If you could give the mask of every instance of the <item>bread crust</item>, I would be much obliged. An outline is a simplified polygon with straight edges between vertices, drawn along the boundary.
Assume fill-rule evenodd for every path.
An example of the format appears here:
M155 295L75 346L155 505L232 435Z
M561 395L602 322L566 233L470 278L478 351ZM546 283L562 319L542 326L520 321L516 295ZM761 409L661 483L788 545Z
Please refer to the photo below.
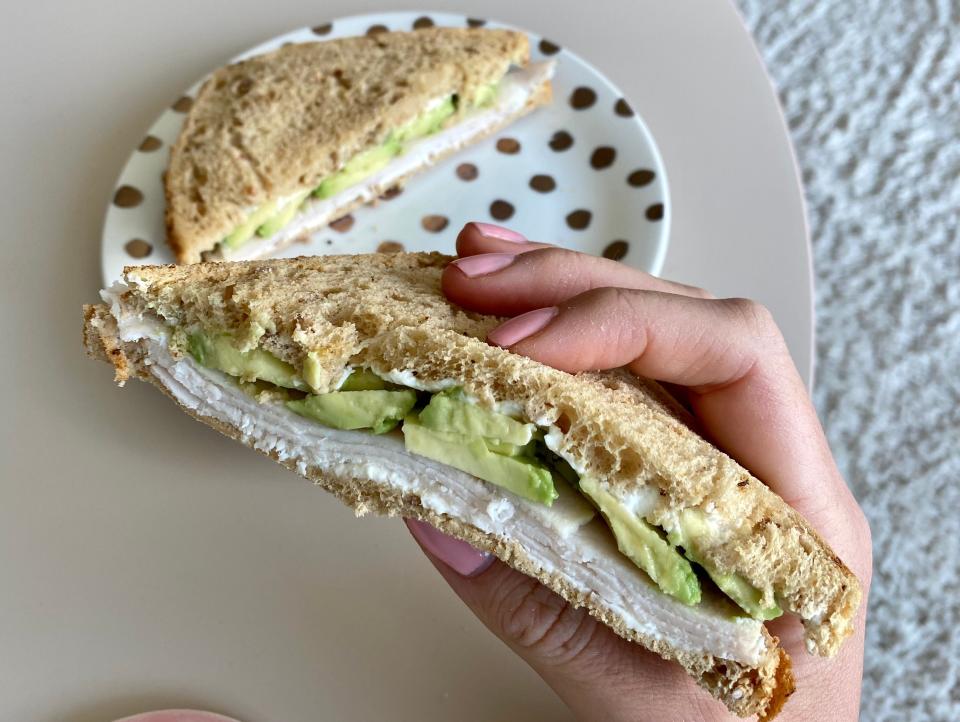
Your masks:
M500 538L454 518L434 512L424 507L416 494L399 492L394 488L365 479L330 474L314 467L299 470L296 458L281 459L276 453L267 453L245 440L239 429L218 419L202 415L180 403L153 374L139 343L123 342L117 337L117 327L107 306L84 306L84 344L90 356L113 363L118 381L134 377L153 384L191 416L233 439L269 457L331 493L361 516L369 513L418 519L495 556L514 569L538 580L575 607L582 607L621 637L641 645L668 660L679 663L701 686L741 718L757 714L759 721L773 720L795 688L789 656L765 629L766 652L757 665L751 666L706 654L698 655L677 650L668 643L637 633L614 611L606 607L594 595L572 586L563 575L548 573L514 540Z
M426 103L445 93L473 97L479 87L499 81L511 64L524 65L529 61L529 43L523 32L482 28L431 28L409 32L399 32L292 45L218 69L202 86L171 149L169 166L164 176L166 238L179 263L195 263L246 218L249 210L275 198L313 188L358 152L379 144L389 129L399 127L418 115Z

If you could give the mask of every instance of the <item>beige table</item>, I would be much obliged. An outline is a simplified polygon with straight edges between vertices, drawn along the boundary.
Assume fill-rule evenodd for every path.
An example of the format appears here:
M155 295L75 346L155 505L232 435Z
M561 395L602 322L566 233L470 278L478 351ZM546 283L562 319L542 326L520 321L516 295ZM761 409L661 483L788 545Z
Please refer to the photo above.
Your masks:
M117 172L153 117L201 74L252 44L291 28L376 8L371 2L236 2L34 2L6 7L2 117L4 252L2 377L5 383L0 496L0 721L101 722L149 708L184 705L213 708L251 722L330 720L556 720L567 715L548 689L467 614L425 562L397 520L354 521L349 513L301 480L191 421L153 390L136 383L121 392L111 386L107 369L80 356L80 303L97 298L100 224ZM771 306L806 377L810 373L811 327L809 256L799 187L782 119L755 51L727 0L562 3L493 1L439 7L493 17L532 28L584 55L620 85L651 126L667 164L673 202L673 236L665 274L730 295L754 296ZM402 9L406 2L381 2L379 9Z

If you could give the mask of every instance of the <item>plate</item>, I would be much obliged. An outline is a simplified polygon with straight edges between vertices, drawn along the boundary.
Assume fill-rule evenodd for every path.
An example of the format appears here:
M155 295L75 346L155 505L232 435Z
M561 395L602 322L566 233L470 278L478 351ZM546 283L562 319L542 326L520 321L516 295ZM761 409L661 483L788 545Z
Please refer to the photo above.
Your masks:
M659 273L666 253L670 221L667 181L660 155L649 130L624 96L605 76L578 56L525 29L530 38L532 61L555 60L554 101L491 137L439 163L429 171L413 178L399 194L362 208L311 235L307 242L293 244L276 255L289 256L407 250L453 251L456 235L465 222L476 220L505 224L535 239L623 261L653 273ZM202 79L158 117L127 161L107 209L102 238L102 271L106 284L118 279L125 264L175 262L164 240L164 201L162 177L170 151ZM431 25L513 27L498 22L473 20L453 13L394 12L351 16L277 36L233 58L231 62L277 49L285 44L309 42L390 30L411 30Z

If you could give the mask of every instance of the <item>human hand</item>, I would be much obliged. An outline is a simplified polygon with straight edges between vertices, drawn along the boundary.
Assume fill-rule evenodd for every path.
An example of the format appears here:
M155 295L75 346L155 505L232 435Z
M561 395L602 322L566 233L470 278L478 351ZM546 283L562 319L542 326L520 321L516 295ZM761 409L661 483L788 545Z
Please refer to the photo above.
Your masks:
M861 580L864 595L853 633L834 660L806 654L800 621L787 615L767 625L792 657L798 689L779 718L785 720L858 719L863 657L866 602L871 576L871 544L868 523L838 471L811 402L775 323L763 306L741 299L715 299L700 289L664 281L618 263L532 242L510 230L473 222L464 227L457 240L459 259L445 269L442 288L451 301L477 312L513 317L488 334L489 342L568 372L625 367L638 375L666 382L695 416L702 432L804 515ZM730 720L725 707L698 688L681 668L620 637L531 578L425 524L408 520L408 528L446 581L482 621L541 676L581 720L634 721Z

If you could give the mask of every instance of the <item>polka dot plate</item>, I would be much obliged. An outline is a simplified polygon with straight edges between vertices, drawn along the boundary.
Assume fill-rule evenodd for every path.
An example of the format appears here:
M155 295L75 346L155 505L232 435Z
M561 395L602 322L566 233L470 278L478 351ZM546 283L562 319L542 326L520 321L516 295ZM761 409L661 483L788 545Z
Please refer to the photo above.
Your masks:
M628 99L597 70L567 49L525 30L531 39L532 61L556 60L553 102L487 139L455 155L409 181L403 191L387 193L376 206L366 206L312 234L308 242L293 244L279 253L287 256L409 250L453 251L456 235L464 223L473 220L501 223L524 233L527 237L623 261L656 274L660 270L666 251L670 219L667 185L663 165L652 136L634 109L643 99ZM166 166L170 146L175 140L201 80L160 115L129 159L119 179L107 211L102 240L102 271L107 284L119 277L124 265L140 263L170 263L174 260L164 240L162 174ZM236 60L270 51L288 43L306 42L392 30L409 30L432 25L510 27L499 23L448 13L392 12L347 17L278 36L238 56Z

